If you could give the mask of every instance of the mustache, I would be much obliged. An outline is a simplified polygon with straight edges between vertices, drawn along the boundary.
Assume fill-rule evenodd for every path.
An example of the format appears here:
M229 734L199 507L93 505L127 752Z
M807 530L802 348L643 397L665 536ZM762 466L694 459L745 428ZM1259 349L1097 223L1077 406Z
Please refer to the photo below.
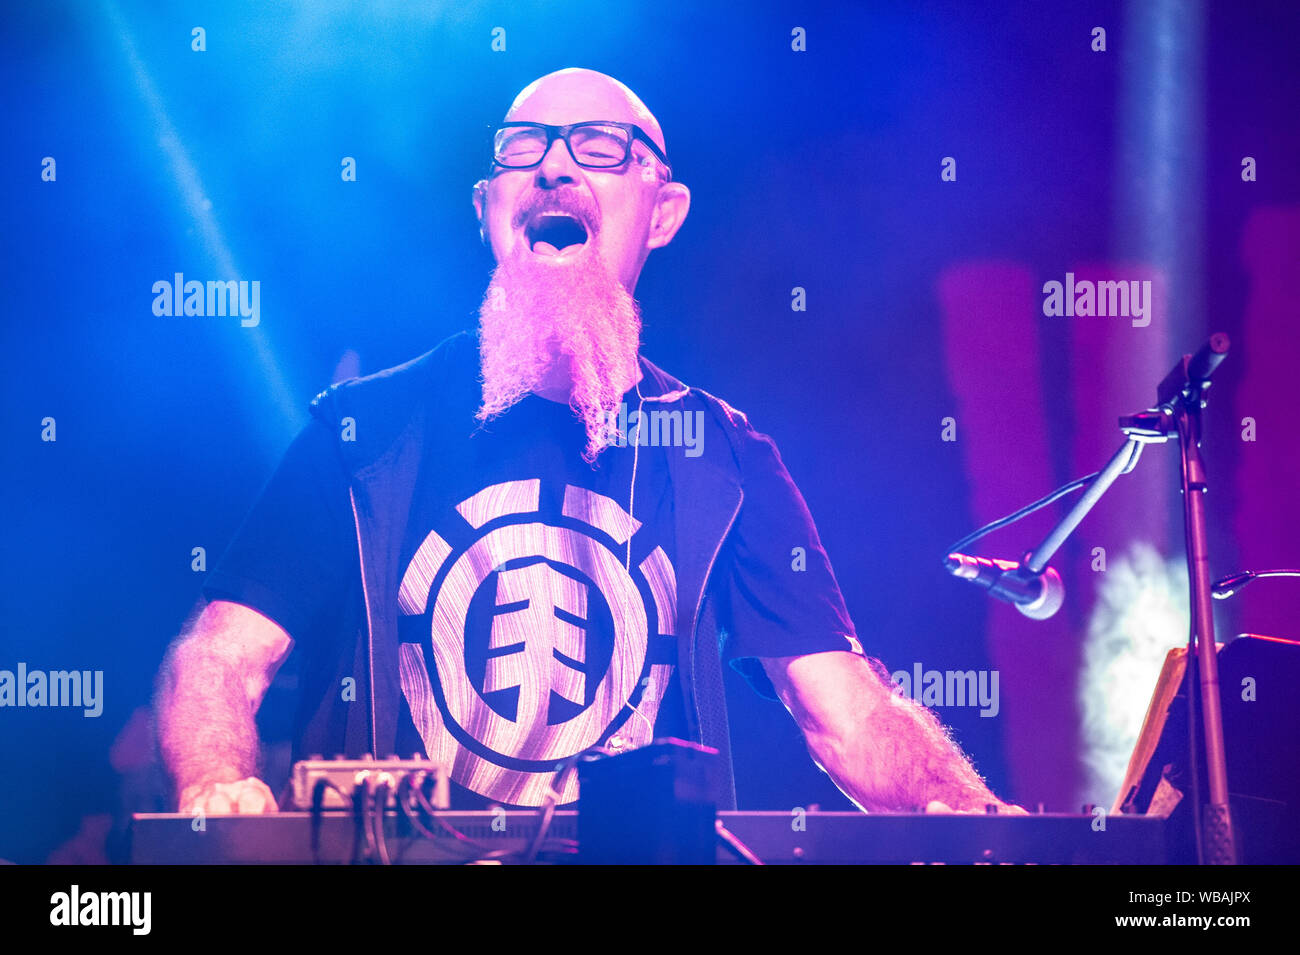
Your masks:
M585 224L589 235L595 235L601 230L600 211L592 200L576 191L568 191L550 192L536 190L525 199L511 221L515 229L522 228L533 216L546 212L560 212L572 216Z

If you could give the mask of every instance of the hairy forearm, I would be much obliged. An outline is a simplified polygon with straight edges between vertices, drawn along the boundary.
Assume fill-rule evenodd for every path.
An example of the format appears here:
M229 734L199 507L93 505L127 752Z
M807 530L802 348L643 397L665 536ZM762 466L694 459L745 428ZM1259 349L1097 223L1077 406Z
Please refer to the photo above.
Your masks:
M169 651L158 678L155 697L155 711L162 758L179 794L191 787L218 782L231 782L257 774L259 749L254 707L248 696L246 681L237 664L211 651L202 641L180 640Z
M778 693L802 730L813 759L848 797L868 811L922 811L930 802L939 801L956 810L982 810L987 803L999 803L932 713L914 701L895 692L886 675L862 657L844 652L770 661Z
M919 811L936 799L957 810L982 809L985 804L999 802L947 734L933 714L909 698L893 697L889 702L879 703L863 714L870 724L867 732L816 731L806 734L811 754L841 790L863 808L872 811Z

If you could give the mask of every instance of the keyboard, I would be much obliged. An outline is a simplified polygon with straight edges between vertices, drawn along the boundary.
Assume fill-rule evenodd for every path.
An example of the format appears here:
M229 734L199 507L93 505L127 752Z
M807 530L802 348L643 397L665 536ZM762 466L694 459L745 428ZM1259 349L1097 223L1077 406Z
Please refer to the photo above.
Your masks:
M767 864L1163 864L1166 860L1166 820L1153 816L1045 814L1011 815L870 814L854 812L740 812L718 812L718 821L757 858ZM184 814L137 814L133 817L131 859L135 864L343 864L375 855L374 839L361 838L350 812L326 812L314 827L310 812L206 817L199 832L192 817ZM395 864L461 864L477 860L565 862L577 859L578 812L556 811L541 843L536 845L539 817L534 811L444 811L423 818L426 834L415 832L407 818L390 810L383 819L384 843L388 858ZM717 862L740 863L742 858L719 838Z

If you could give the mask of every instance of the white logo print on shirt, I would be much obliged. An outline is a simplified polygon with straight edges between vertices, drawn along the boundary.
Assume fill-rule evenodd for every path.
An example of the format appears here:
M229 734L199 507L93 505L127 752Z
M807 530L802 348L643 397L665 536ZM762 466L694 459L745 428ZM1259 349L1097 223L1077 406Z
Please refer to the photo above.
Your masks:
M675 570L663 549L657 546L628 574L622 550L642 526L609 497L566 484L561 514L542 515L539 479L504 482L485 488L455 506L459 525L429 532L403 574L398 602L403 616L429 616L429 634L419 642L403 642L400 649L400 684L429 758L447 765L455 782L488 798L516 805L539 806L560 762L616 735L628 746L647 744L673 666L649 652L653 638L675 635ZM577 778L571 773L560 796L565 803L577 797Z

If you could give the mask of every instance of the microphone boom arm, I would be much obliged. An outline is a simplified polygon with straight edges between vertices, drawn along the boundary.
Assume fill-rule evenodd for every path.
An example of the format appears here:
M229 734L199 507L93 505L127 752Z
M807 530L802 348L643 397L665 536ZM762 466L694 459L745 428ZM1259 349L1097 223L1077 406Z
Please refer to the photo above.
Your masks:
M1119 476L1131 471L1136 466L1144 443L1168 440L1164 435L1160 437L1130 434L1128 438L1062 519L1056 524L1040 544L1024 559L1023 566L1028 573L1035 575L1043 573L1048 563L1074 530Z

